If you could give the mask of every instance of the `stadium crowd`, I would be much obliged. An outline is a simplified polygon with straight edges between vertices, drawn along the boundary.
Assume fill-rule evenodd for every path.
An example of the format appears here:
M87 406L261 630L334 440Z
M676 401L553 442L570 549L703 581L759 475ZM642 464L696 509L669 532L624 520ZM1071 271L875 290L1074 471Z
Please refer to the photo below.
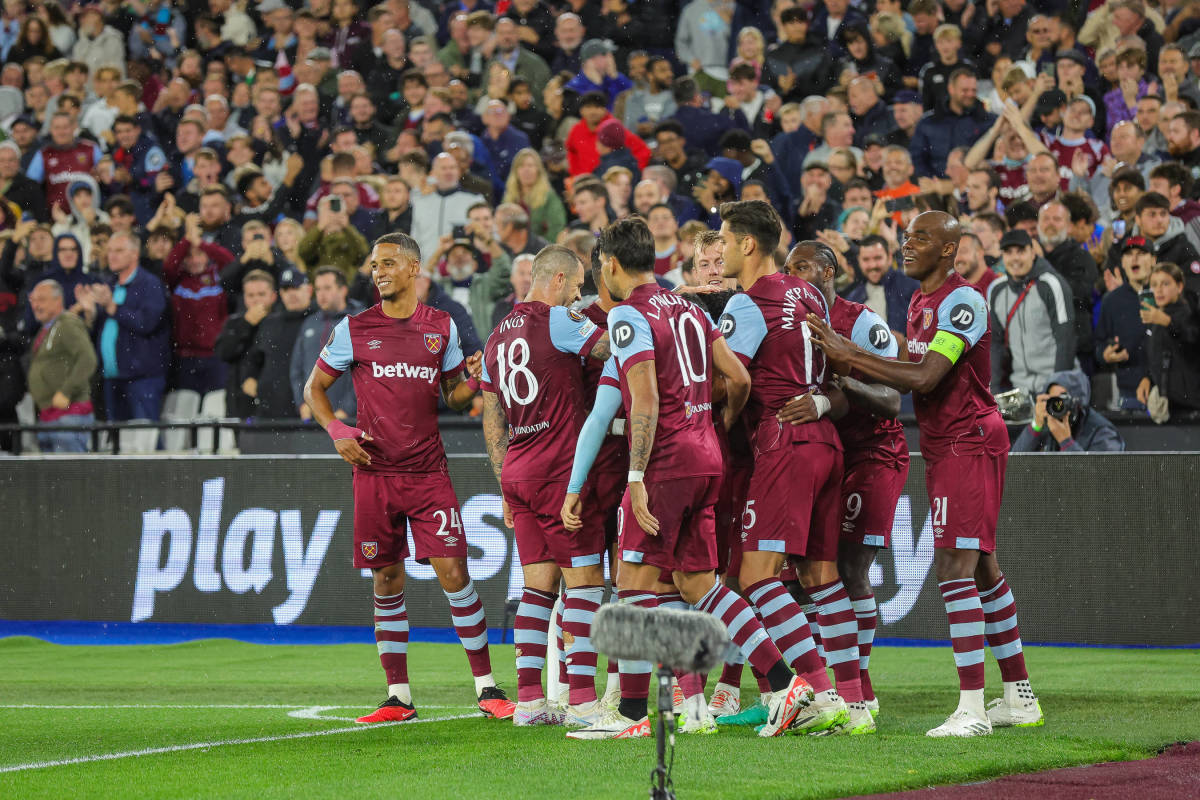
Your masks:
M0 227L0 423L13 422L27 392L42 423L228 416L310 420L302 385L338 320L377 301L366 264L370 241L390 231L412 234L424 256L419 298L453 316L465 353L479 352L494 326L529 289L532 255L555 241L588 258L596 234L614 220L640 213L653 230L660 283L699 286L694 237L721 224L716 207L729 200L765 200L783 222L782 254L794 240L819 239L838 254L837 293L868 305L900 336L916 282L899 269L900 233L917 212L942 209L959 217L966 230L954 269L987 292L992 331L992 391L1023 389L1039 399L1028 437L1070 447L1043 412L1055 385L1105 410L1126 409L1163 422L1200 406L1200 2L924 1L690 0L387 0L371 7L356 0L149 2L11 2L0 12ZM85 450L86 436L43 433L44 450ZM356 415L349 383L331 400L340 419Z

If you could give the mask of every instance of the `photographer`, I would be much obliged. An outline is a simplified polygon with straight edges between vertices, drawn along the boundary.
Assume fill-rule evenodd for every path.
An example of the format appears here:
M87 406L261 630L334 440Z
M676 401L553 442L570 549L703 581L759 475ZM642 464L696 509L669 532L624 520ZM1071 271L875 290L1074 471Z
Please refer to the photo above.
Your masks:
M318 223L306 233L299 246L300 258L309 266L337 266L349 281L353 281L356 272L368 254L370 249L364 236L351 225L351 216L354 210L347 206L348 194L331 193L318 202Z
M1125 445L1115 426L1106 418L1090 407L1090 384L1086 375L1080 369L1055 372L1050 377L1044 393L1037 395L1033 422L1024 429L1013 445L1012 452L1087 452L1124 451Z

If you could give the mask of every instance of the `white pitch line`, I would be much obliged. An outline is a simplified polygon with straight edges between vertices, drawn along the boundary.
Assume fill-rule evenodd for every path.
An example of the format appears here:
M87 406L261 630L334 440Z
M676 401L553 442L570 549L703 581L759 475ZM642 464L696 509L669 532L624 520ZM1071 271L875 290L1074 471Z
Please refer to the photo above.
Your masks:
M364 731L387 727L456 720L479 717L478 713L436 718L419 719L400 722L388 722L369 725L361 725L317 731L307 731L275 736L210 741L160 747L40 762L36 762L0 767L0 773L6 773L121 759L236 745L267 743Z

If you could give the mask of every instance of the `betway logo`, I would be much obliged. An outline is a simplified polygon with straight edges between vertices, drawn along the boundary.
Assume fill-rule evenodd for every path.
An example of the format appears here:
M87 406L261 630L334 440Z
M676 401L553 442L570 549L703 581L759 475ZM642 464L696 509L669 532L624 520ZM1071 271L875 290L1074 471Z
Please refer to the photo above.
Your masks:
M241 595L253 589L258 594L273 580L272 559L276 529L279 529L286 571L287 600L272 610L275 624L291 624L304 610L341 514L337 509L319 511L306 547L300 510L243 509L233 517L221 542L220 572L216 560L224 498L224 478L214 478L203 483L201 508L193 542L193 526L189 514L180 508L144 510L140 551L131 617L133 623L153 617L156 593L171 591L179 587L191 565L195 589L210 594L225 589ZM251 547L249 564L244 563L248 543Z
M908 353L916 355L925 355L928 351L929 343L925 342L914 341L910 339L907 343Z
M372 362L372 375L376 378L413 378L425 381L433 385L438 379L438 369L434 367L425 365L414 365L404 362L398 362L390 364L383 364L376 362Z

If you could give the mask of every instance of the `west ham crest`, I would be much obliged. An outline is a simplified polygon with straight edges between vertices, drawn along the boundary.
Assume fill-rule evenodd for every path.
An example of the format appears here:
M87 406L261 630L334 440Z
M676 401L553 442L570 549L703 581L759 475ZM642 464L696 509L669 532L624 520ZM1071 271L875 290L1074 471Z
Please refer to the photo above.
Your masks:
M424 344L429 352L436 355L439 354L442 348L442 337L440 334L430 333L426 333L424 336Z
M934 310L930 308L925 308L923 311L923 325L924 329L929 329L933 322L934 314Z
M378 544L374 541L361 543L361 551L365 559L374 559L378 554Z

